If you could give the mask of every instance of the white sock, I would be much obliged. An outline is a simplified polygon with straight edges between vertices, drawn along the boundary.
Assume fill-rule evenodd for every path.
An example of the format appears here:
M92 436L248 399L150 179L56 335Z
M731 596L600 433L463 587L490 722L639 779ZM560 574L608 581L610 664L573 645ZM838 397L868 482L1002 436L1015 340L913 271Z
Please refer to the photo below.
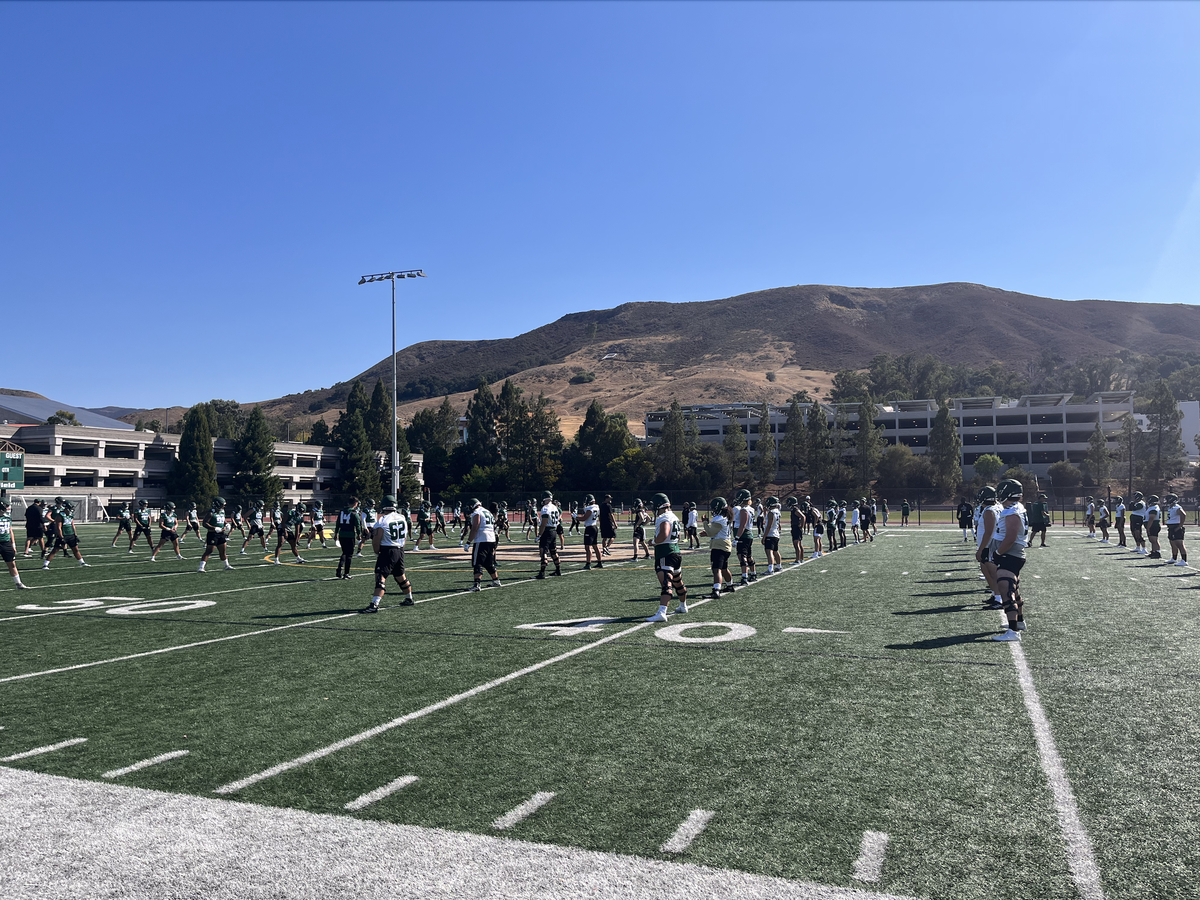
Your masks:
M720 581L713 584L713 593L715 594L720 593L721 585Z
M660 604L658 608L658 614L662 615L666 615L668 607L664 604Z
M12 576L14 584L21 584L21 581L19 575L14 575L16 576Z
M1004 603L1004 599L1001 595L997 594L994 594L994 598L996 602L1000 603Z

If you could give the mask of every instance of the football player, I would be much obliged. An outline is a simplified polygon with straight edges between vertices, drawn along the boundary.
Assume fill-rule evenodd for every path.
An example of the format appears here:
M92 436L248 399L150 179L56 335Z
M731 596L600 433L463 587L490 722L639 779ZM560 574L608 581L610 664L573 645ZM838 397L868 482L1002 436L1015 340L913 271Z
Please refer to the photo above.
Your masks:
M1148 504L1145 512L1146 534L1150 544L1150 551L1146 557L1153 559L1162 559L1159 538L1161 530L1161 511L1159 505L1159 498L1156 494L1148 497Z
M230 570L234 568L227 558L226 544L228 531L227 517L225 511L226 502L223 498L218 496L213 501L212 506L203 523L206 530L206 537L205 550L203 554L197 571L201 573L205 572L206 563L215 548L226 569Z
M706 535L710 538L710 562L713 578L713 588L709 598L717 599L723 591L732 592L736 591L728 565L733 548L733 530L726 501L723 497L715 497L710 504L711 517L705 526Z
M803 554L802 539L804 531L804 519L798 499L794 496L788 498L786 502L786 508L789 514L790 534L794 552L794 566L802 563L804 558Z
M168 500L164 505L159 518L160 538L152 553L151 561L157 561L157 556L164 544L171 543L178 560L184 558L179 550L178 519L175 515L175 504Z
M70 550L81 567L90 567L81 554L78 544L78 538L74 525L74 504L61 498L56 498L56 505L52 513L52 518L55 540L54 546L43 561L43 570L48 569L51 561L60 548L65 548Z
M198 538L200 535L200 519L197 505L194 501L189 503L189 507L186 516L186 522L184 532L180 539L181 543L185 539L188 534L194 531Z
M339 512L337 520L337 542L341 551L335 577L348 580L351 576L351 565L355 552L356 542L360 539L364 529L363 517L359 507L359 500L355 497L350 497L346 507Z
M1086 507L1085 517L1088 530L1088 535L1091 539L1096 537L1096 508L1093 496L1085 497Z
M1164 500L1167 505L1164 517L1167 525L1168 533L1168 538L1172 553L1172 560L1175 566L1187 567L1187 553L1184 545L1185 533L1186 512L1180 502L1178 496L1172 493L1165 496Z
M1051 515L1046 493L1038 493L1038 499L1028 507L1029 522L1031 530L1030 539L1031 548L1033 538L1040 535L1040 547L1046 547L1045 541L1047 530L1051 523ZM1124 522L1122 505L1122 515L1118 527L1123 528Z
M767 497L762 541L767 559L767 575L782 570L781 559L779 552L779 543L781 535L781 505L779 499L774 496Z
M592 569L592 558L594 553L597 568L603 568L599 543L599 525L600 509L592 494L587 494L584 499L584 505L580 515L575 516L583 519L583 541L586 559L584 569Z
M744 585L757 580L756 568L753 555L754 535L753 531L754 513L751 504L751 493L745 489L740 489L735 496L735 503L733 525L736 550L741 571L741 584Z
M1129 508L1129 521L1131 534L1135 542L1135 554L1146 554L1144 534L1144 528L1147 505L1141 492L1135 492L1132 497L1132 504Z
M509 530L509 522L507 512L507 505L505 501L501 501L498 506L498 510L496 518L496 524L497 534L503 534L510 543L511 541Z
M688 550L701 549L701 542L698 536L699 515L697 505L690 501L685 504L685 523L686 533L688 540Z
M466 541L471 547L473 572L473 584L470 590L478 593L481 589L482 574L485 569L491 578L490 587L502 587L496 564L496 553L497 545L494 516L478 499L472 498L468 503L470 510L469 519L470 525Z
M823 556L822 537L823 539L824 527L821 517L808 498L804 502L804 512L805 518L812 531L814 547L813 554L813 558L819 558Z
M362 511L364 529L363 536L359 541L357 555L359 557L363 556L362 549L366 540L372 540L372 535L377 516L374 502L371 498L367 498L363 503L363 513ZM402 513L406 520L406 524L411 522L407 505L405 505Z
M996 578L996 566L991 557L991 545L995 532L998 515L1002 512L1002 507L996 498L996 489L986 485L977 494L978 504L976 532L977 542L976 558L980 566L981 576L988 586L991 596L984 603L985 607L991 609L1003 609L1004 600Z
M1019 593L1020 573L1025 561L1025 551L1028 544L1028 524L1026 511L1021 501L1023 490L1022 483L1014 479L1004 479L996 487L996 499L1000 507L990 545L990 557L996 568L996 581L1000 587L1007 627L1003 633L992 637L997 641L1020 641L1020 632L1027 630L1023 614L1023 601Z
M632 561L639 559L638 552L639 545L644 553L643 558L649 558L650 554L645 539L645 526L650 522L650 518L644 507L643 502L639 499L635 499L633 506L633 556Z
M433 544L434 526L431 514L431 505L429 501L423 501L417 513L417 519L418 535L415 542L414 551L421 551L420 543L423 536L428 538L428 549L432 550L436 549Z
M973 508L970 502L964 497L956 508L956 512L958 527L962 530L964 543L969 541L973 522Z
M600 504L600 524L601 552L605 555L611 555L611 548L617 533L617 524L612 495L606 494Z
M1100 529L1101 535L1101 539L1100 543L1106 544L1110 543L1108 535L1109 521L1110 512L1103 498L1097 503L1094 511L1096 526Z
M151 517L146 499L138 500L136 511L133 515L134 525L134 532L130 540L129 553L134 553L134 547L139 537L144 533L149 547L154 553L155 545L151 536Z
M124 501L121 505L118 511L117 516L118 528L111 545L115 549L118 540L123 532L132 538L131 515L128 501Z
M680 541L683 526L671 510L669 498L664 493L656 493L650 500L656 514L654 539L655 557L655 569L661 585L658 608L654 615L647 618L648 622L667 622L667 611L673 589L679 601L675 614L685 614L689 611L686 603L687 591L681 577L682 567Z
M1123 547L1127 547L1125 527L1127 508L1121 495L1114 498L1114 513L1115 517L1114 522L1118 535L1118 546ZM1040 494L1039 499L1046 495ZM1044 530L1043 532L1043 543L1044 541Z
M288 544L295 559L299 564L307 561L298 555L299 534L303 528L303 507L297 500L288 511L285 518L281 511L280 516L280 522L277 528L277 545L274 552L274 565L280 565L280 552L284 543Z
M242 555L246 554L246 548L250 540L257 536L260 540L263 550L266 550L266 534L264 530L264 503L260 500L255 500L247 514L248 533L245 538L240 552Z
M547 560L551 559L554 563L554 576L561 576L561 570L558 552L557 530L561 525L561 510L555 503L551 492L545 491L542 496L542 504L539 516L539 556L540 568L539 573L535 577L540 580L546 578Z
M323 504L321 500L315 500L311 503L310 510L310 529L307 535L307 540L306 549L311 548L311 542L314 536L318 537L321 543L322 549L327 549L326 538L324 526L324 517Z
M406 576L404 558L404 549L408 534L409 521L397 511L396 497L388 495L383 498L381 512L372 529L372 543L376 558L375 572L376 579L372 602L361 612L366 613L378 613L381 601L386 591L387 578L393 577L406 596L400 606L414 606L412 586Z
M0 499L0 559L4 562L17 589L27 589L20 578L15 561L16 554L9 503L5 500Z
M911 511L911 505L907 499L903 499L901 506L901 515L902 519L901 523L901 527L906 527L909 523L909 518Z
M45 540L46 531L43 510L44 501L37 499L27 506L25 515L26 527L26 540L24 552L25 557L31 557L31 547L38 544L40 551L39 557L44 557L46 551Z

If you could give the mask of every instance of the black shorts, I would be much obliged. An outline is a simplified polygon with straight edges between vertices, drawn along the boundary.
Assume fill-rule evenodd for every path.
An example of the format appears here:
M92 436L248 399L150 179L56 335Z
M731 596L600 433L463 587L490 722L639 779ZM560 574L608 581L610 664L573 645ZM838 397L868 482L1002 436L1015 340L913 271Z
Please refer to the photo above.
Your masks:
M1086 523L1090 528L1094 528L1096 524L1096 519L1094 515L1090 515L1086 517Z
M226 543L226 535L224 531L208 531L206 535L206 549L222 546Z
M1117 516L1115 520L1115 524L1117 528L1122 528L1125 524L1125 518L1121 516Z
M779 548L779 537L765 537L762 539L764 550L766 551L773 552L777 552Z
M150 526L138 524L133 535L134 541L144 533L148 538L151 537L151 530Z
M604 540L611 539L616 537L616 531L614 527L607 525L601 524L600 529L601 538Z
M998 568L1011 572L1015 575L1019 575L1021 569L1026 561L1024 558L1015 556L1010 554L1004 554L1006 555L994 557L993 562Z
M738 539L735 546L738 559L740 563L749 564L753 562L753 537L747 536Z
M813 534L816 536L820 536L824 534L825 529L823 523L817 522L813 527Z
M249 527L249 537L260 536L265 536L262 526L256 523L252 523Z
M380 548L375 565L374 572L377 577L377 583L382 584L390 576L394 576L398 581L402 580L405 574L404 551L403 547L385 546Z
M433 533L432 527L428 525L421 525L419 531L420 536L423 537L427 535L432 537Z
M78 544L78 536L73 534L72 535L66 536L61 540L56 542L56 547L60 547L64 546L73 550L77 548Z
M801 542L803 535L803 530L798 530L792 529L790 533L793 543Z
M633 536L635 541L644 541L645 536L645 532L644 527L640 526L636 526L633 531Z
M547 528L541 532L539 539L539 547L542 552L557 551L557 534L552 528Z
M686 530L687 532L687 537L698 540L698 535L696 526L688 526Z
M37 524L32 524L27 521L26 526L26 535L28 540L37 540L45 537L46 531L44 525L40 520Z
M593 546L597 544L599 539L597 526L585 526L583 530L583 540L584 546Z
M655 567L656 571L667 571L675 573L681 572L682 566L682 559L681 554L677 552L673 552L661 557L656 552Z
M337 541L345 553L352 550L359 536L354 530L349 531L339 531L337 535ZM254 536L253 530L251 532L250 537Z
M1146 525L1146 530L1148 535L1152 537L1157 537L1161 531L1161 524L1157 522Z
M160 532L160 544L171 543L178 541L178 535L177 531L173 531L162 529Z
M732 552L726 550L710 549L710 561L713 568L723 570L728 568L728 561Z
M1143 519L1139 517L1130 519L1130 528L1132 533L1135 538L1139 538L1141 536L1143 529Z
M11 540L7 542L0 542L0 560L6 563L11 563L15 561L16 556L15 545Z
M496 569L496 552L497 544L493 542L477 542L472 545L472 562L474 571L477 575L483 570L493 573Z
M555 527L555 534L558 536L563 536L564 532L561 522Z
M1168 532L1168 539L1171 541L1183 541L1185 534L1185 528L1183 524L1175 525L1170 524L1167 526Z
M123 531L131 533L131 523L127 520L118 520L118 535Z
M1099 528L1106 530L1110 527L1108 519L1102 518L1097 523Z
M869 516L869 524L873 526L876 525L877 517L875 513L871 513Z

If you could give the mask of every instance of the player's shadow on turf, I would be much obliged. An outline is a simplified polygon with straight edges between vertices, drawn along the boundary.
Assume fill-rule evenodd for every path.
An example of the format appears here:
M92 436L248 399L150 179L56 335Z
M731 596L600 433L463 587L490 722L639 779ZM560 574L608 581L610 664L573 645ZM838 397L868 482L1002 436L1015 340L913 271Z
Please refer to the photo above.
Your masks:
M979 633L948 636L928 639L907 644L893 644L885 645L885 649L898 650L935 650L953 646L989 641L996 632L994 630Z
M911 610L893 611L892 615L901 616L906 616L961 612L973 608L964 604L916 610ZM926 595L914 595L917 596L940 596L936 594L928 594ZM957 593L969 593L967 592L954 592Z
M913 582L917 584L946 584L958 582L966 582L976 580L975 578L943 578L939 579Z
M973 595L982 592L977 588L972 589L937 592L929 592L917 594L912 594L913 597L943 597L954 596Z
M271 614L264 614L251 617L257 620L292 619L316 616L336 615L346 613L360 612L361 606L357 605L349 608L330 609L321 611L310 611L289 613Z

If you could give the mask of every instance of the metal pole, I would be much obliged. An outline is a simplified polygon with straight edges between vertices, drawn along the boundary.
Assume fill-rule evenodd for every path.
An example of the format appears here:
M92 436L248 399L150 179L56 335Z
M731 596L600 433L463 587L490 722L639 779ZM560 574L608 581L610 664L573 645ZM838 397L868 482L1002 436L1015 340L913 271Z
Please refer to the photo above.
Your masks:
M392 467L392 476L391 483L393 496L399 501L398 484L399 480L397 407L396 335L395 314L395 275L391 278L392 296L392 331L393 407L391 469Z

